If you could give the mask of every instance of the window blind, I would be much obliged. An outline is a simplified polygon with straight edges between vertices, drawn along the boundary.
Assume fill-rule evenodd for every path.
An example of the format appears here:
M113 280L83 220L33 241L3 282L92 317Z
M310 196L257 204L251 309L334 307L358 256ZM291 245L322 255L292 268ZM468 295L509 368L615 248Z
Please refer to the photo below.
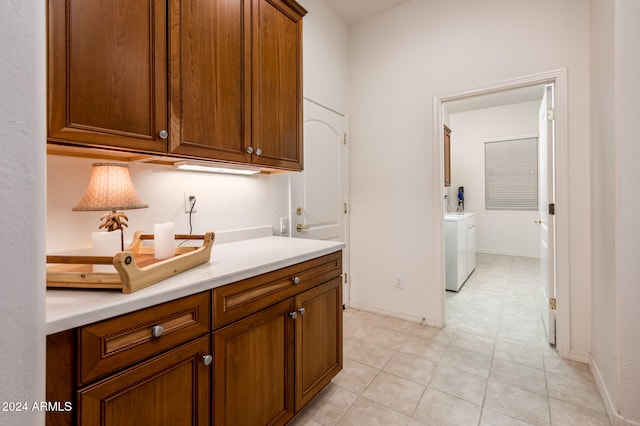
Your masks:
M485 142L485 210L538 211L538 138L527 138L499 141Z

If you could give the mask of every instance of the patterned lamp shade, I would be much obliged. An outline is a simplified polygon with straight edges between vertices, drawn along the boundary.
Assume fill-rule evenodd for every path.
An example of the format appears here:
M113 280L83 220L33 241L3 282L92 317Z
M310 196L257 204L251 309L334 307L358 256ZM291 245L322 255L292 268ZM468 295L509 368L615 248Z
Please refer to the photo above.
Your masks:
M124 163L96 163L92 165L92 171L88 187L81 201L71 210L76 211L84 211L125 210L143 208L149 207L140 200L135 190L129 174L128 164Z

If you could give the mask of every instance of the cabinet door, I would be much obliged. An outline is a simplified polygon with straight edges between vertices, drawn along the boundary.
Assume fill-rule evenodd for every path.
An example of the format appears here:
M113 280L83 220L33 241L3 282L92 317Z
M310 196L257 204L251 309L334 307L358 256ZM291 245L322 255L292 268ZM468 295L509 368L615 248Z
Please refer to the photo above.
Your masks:
M155 426L196 425L206 425L210 423L210 387L211 367L204 365L203 356L210 354L210 336L205 336L191 343L185 344L175 349L86 388L78 392L79 425L151 425Z
M286 0L254 0L253 20L253 133L254 163L265 166L298 170L302 170L302 16L307 12L294 2Z
M328 282L295 297L295 308L299 314L296 320L296 410L299 410L321 391L342 368L343 364L342 327L342 292L341 287L342 277L338 277Z
M451 130L446 126L444 126L444 186L447 187L451 186L451 154L450 156L451 148L450 136Z
M105 0L48 0L48 141L112 147L148 152L166 152L166 141L159 136L161 130L167 129L166 98L166 5L164 0L135 0L116 2Z
M251 156L245 151L250 140L251 62L250 38L251 0L170 0L169 31L170 107L170 152L188 156L238 162L251 162Z
M214 333L214 356L216 360L214 374L214 423L219 426L230 425L281 425L292 419L294 412L293 378L294 368L294 321L289 315L292 311L292 300L290 299L237 322Z

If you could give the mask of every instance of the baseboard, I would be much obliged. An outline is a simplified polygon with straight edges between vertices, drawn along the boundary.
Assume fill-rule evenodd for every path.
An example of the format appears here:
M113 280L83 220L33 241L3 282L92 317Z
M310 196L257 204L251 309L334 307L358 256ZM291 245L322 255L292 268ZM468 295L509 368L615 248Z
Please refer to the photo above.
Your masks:
M606 387L596 363L592 356L589 356L589 365L604 404L608 416L612 426L640 426L640 422L632 421L621 416L616 410L614 404Z
M539 254L535 255L530 253L525 253L511 252L503 251L485 250L477 249L476 252L478 254L499 255L519 257L535 258L538 259L540 258Z
M356 309L387 316L422 324L433 327L435 326L433 318L430 317L428 318L410 313L399 311L358 303L351 300L350 307Z

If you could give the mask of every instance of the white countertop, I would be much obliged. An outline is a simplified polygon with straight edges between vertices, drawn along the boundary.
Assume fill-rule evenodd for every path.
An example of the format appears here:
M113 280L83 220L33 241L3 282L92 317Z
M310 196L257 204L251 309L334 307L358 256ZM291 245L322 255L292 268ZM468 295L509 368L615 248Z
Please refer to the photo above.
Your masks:
M48 289L46 297L46 333L52 334L172 300L275 270L341 250L346 245L340 242L311 240L271 236L267 237L223 244L214 244L209 262L157 283L131 294L124 294L111 290L80 290Z

